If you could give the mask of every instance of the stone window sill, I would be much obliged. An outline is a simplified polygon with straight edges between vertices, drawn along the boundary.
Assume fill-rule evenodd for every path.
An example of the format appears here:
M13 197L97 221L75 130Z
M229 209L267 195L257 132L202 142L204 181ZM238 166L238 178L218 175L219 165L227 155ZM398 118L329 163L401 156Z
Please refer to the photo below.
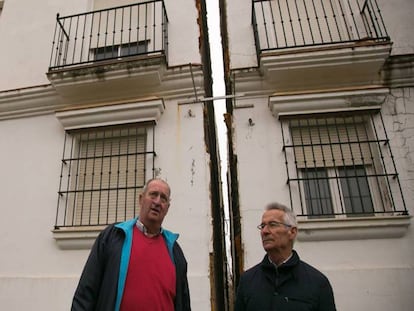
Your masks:
M299 219L298 223L299 228L297 240L299 241L324 241L347 240L376 239L401 238L407 233L411 220L411 216L405 215L400 216L367 217L338 219Z
M99 233L106 227L104 226L94 226L92 227L79 227L61 228L52 230L53 236L57 244L60 249L68 250L83 249L90 249Z

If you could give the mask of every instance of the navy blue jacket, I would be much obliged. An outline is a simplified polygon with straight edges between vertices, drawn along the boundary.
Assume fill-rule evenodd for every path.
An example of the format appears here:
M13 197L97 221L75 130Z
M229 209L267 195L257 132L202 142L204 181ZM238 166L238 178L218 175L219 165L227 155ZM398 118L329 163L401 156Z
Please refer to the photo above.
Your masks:
M100 233L93 246L83 271L77 288L75 292L72 304L71 311L118 311L121 303L128 267L132 241L133 228L137 219L132 220L109 226ZM176 288L175 311L191 311L190 300L187 276L187 263L183 253L177 242L178 235L164 229L163 228L162 233L172 260L175 265L176 273Z
M253 267L248 270L241 276L237 292L235 307L235 311L282 311L287 310L302 311L334 311L336 310L332 288L326 276L316 269L305 262L301 261L297 253L294 250L292 257L285 263L277 267L270 262L267 255L263 258L262 262Z

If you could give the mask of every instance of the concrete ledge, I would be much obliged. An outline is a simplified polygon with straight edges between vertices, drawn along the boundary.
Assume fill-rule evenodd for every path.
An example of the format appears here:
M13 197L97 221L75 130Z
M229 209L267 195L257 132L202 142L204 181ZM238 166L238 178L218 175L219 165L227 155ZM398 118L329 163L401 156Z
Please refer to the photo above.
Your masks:
M52 230L53 236L57 244L60 249L68 250L83 249L90 249L99 233L106 227L104 226L94 226L92 227L81 227L61 228Z
M342 240L380 239L397 238L401 238L407 233L411 220L411 216L407 216L402 216L365 217L356 218L338 219L313 219L299 220L299 230L297 239L300 241L319 241Z
M352 110L371 109L379 109L389 92L388 88L376 88L372 89L348 90L331 92L287 95L269 96L269 107L275 117L280 117L290 115L324 112L327 113L332 112Z

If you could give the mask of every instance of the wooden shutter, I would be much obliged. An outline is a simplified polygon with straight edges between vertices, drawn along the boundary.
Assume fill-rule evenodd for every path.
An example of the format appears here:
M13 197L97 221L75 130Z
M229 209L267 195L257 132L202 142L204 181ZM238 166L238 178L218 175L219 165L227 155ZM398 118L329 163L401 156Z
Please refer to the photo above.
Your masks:
M104 132L84 135L80 143L80 156L77 175L78 175L75 215L75 225L94 225L102 223L109 223L130 218L134 216L139 193L137 187L144 185L144 174L146 135L144 131L137 132L134 128L113 131L110 137L105 137Z
M367 164L372 163L372 152L369 145L367 133L364 123L343 123L338 124L299 126L291 127L291 132L296 162L298 168L313 167L324 167L343 166Z

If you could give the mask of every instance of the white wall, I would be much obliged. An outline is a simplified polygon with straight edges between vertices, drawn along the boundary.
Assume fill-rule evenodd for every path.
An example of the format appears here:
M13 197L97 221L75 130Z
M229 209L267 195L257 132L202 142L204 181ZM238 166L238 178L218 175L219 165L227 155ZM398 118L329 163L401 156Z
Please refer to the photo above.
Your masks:
M55 222L60 170L64 136L64 129L53 113L35 116L28 113L23 117L15 117L11 119L0 119L0 199L0 247L2 251L0 258L0 309L9 311L32 310L56 311L69 309L72 297L89 250L63 250L58 248L51 231ZM210 310L209 254L211 250L211 217L209 161L204 142L203 109L201 104L179 105L177 99L171 100L165 99L165 110L156 127L156 157L155 166L163 177L170 183L172 190L172 204L164 224L167 229L180 233L179 241L185 253L189 265L188 272L193 310ZM0 16L0 97L8 107L19 107L21 101L31 101L17 91L11 93L6 90L34 87L45 84L50 84L45 75L48 69L57 12L62 16L87 12L92 6L91 0L75 0L71 1L57 0L40 1L22 0L6 0ZM194 1L176 0L165 0L169 22L169 66L175 66L201 62L198 39L197 12ZM192 85L186 86L183 78L178 85L192 90ZM178 89L172 94L177 97ZM38 100L33 96L34 103Z
M179 242L183 249L188 262L190 290L193 310L210 310L209 252L212 250L211 241L212 236L209 188L210 179L209 170L209 163L205 150L202 120L203 116L202 106L198 104L194 105L177 105L173 103L166 103L166 110L156 128L156 146L157 154L155 167L161 168L161 177L165 178L170 184L172 189L172 199L170 208L164 224L169 229L180 234ZM191 109L191 116L188 115Z
M412 267L414 256L414 232L410 226L405 236L397 239L381 239L334 241L296 241L295 248L302 259L324 272L329 278L334 289L338 310L402 310L407 311L411 310L414 299L409 289L414 285L414 271ZM256 227L260 222L264 207L268 202L277 201L290 206L284 155L282 151L282 135L278 119L272 115L265 98L236 100L236 106L251 104L251 108L234 109L235 153L238 157L239 195L241 210L242 238L244 250L244 268L248 269L258 263L264 255L259 232ZM414 173L411 168L414 155L414 128L412 104L412 89L397 90L389 99L382 112L400 175L400 179L410 215L414 213L412 202L414 198ZM248 121L250 117L255 125L250 126ZM400 113L395 115L396 109Z
M414 15L414 4L412 0L397 0L392 1L382 0L377 1L381 11L387 31L393 43L392 55L403 54L409 54L414 53L414 34L412 30L414 26L414 22L412 18Z
M14 89L44 84L49 84L45 74L48 69L52 46L53 35L56 22L56 14L61 12L61 15L79 13L84 11L88 1L84 0L65 1L63 0L33 1L21 0L6 0L0 18L0 40L2 47L0 50L0 68L2 68L2 73L0 76L0 91L5 90Z
M41 116L0 122L0 142L3 150L0 154L0 170L2 174L0 181L1 212L0 225L0 246L4 250L0 259L0 308L6 310L23 310L29 305L32 310L68 310L79 276L88 255L89 250L62 250L57 247L51 232L55 221L60 169L64 135L64 130L54 115ZM165 111L156 127L156 150L157 154L155 166L172 187L172 203L164 225L169 229L180 234L179 241L186 255L189 266L188 274L193 308L197 310L210 310L209 255L211 248L211 232L208 161L203 140L202 105L186 106L167 101ZM191 117L187 114L191 108Z
M227 11L228 31L230 63L231 69L250 67L257 65L257 60L253 34L252 21L251 22L252 1L248 0L230 0L226 2Z
M69 1L61 0L33 1L27 0L6 0L0 18L0 40L2 47L0 51L0 67L2 71L0 78L0 91L28 87L35 85L50 84L45 74L48 69L51 53L57 12L62 16L84 13L91 9L91 0L73 0ZM168 55L169 65L174 66L192 63L202 63L198 49L198 39L199 35L197 21L197 10L193 1L177 0L165 0L166 9L169 20L168 32L169 40Z
M253 34L251 17L252 7L252 1L248 0L227 0L226 3L228 19L228 32L230 56L231 68L233 69L257 66L257 62ZM406 54L414 52L414 34L412 30L414 26L414 22L412 18L414 14L414 5L412 0L377 0L388 34L393 42L393 47L392 54Z
M58 250L51 233L56 213L57 193L60 169L59 161L61 157L63 137L63 130L55 117L43 116L18 120L0 121L0 142L2 149L0 156L0 170L2 174L0 181L1 212L0 225L0 244L3 250L0 259L0 308L7 310L22 310L29 306L34 310L65 310L73 291L74 280L80 271L80 262L84 261L85 255L83 251L66 252Z

